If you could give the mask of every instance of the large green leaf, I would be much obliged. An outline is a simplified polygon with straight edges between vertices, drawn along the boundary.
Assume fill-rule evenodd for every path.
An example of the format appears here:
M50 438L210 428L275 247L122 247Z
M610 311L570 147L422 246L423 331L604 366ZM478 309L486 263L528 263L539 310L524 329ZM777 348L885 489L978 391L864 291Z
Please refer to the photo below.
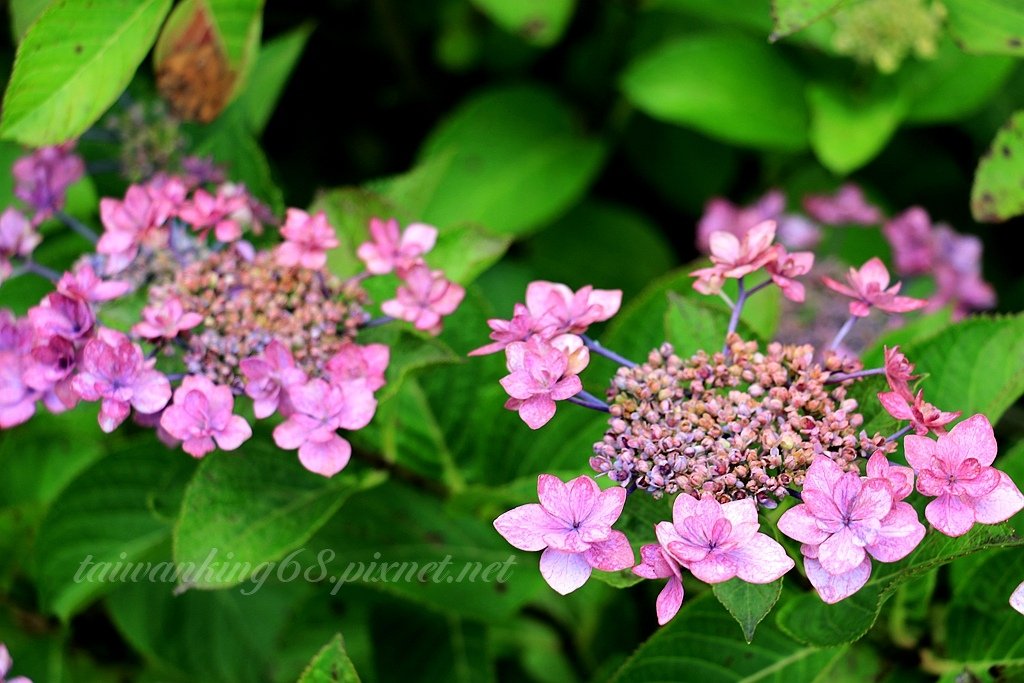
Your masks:
M51 0L10 0L11 29L15 42L19 42L26 32L31 24L51 2Z
M59 0L47 8L33 24L18 49L13 72L4 97L0 136L34 146L59 143L78 136L93 124L123 91L155 40L157 32L171 5L170 0L93 0L88 6L73 0Z
M772 11L774 22L774 29L769 40L774 41L798 31L819 20L839 7L846 0L772 0Z
M962 48L968 52L1006 54L1017 56L1024 56L1024 7L1016 0L944 0L943 4L948 12L947 22L950 32Z
M226 574L200 573L182 587L206 589L231 587L245 581L265 563L276 561L304 543L324 524L354 492L381 483L382 475L372 472L354 473L347 471L328 479L304 469L293 454L273 448L269 443L269 435L263 434L259 443L254 442L233 453L216 452L205 458L185 491L179 516L174 532L174 556L176 562L200 564L212 555L228 556L243 569Z
M967 535L953 539L933 530L907 558L895 563L873 563L872 576L864 587L852 596L832 605L827 605L813 592L785 602L777 614L777 622L783 630L801 642L819 646L834 645L854 641L862 637L875 622L882 605L899 586L953 560L979 552L1004 547L1024 546L1024 539L1015 535L1012 529L1005 525L992 526L976 525Z
M902 349L916 365L919 372L929 374L921 385L928 400L946 410L962 410L965 417L978 413L985 413L993 423L1024 393L1024 314L1002 317L975 317L949 327L922 342L908 344Z
M500 234L520 234L540 227L566 210L582 195L601 167L605 154L603 144L582 134L571 110L553 94L535 86L517 86L486 91L463 103L428 136L419 154L419 162L448 158L436 190L418 218L438 226L472 221Z
M472 0L473 4L506 30L521 36L530 42L542 46L551 45L559 39L568 24L575 6L575 0Z
M297 65L313 29L312 25L306 24L273 39L262 45L246 86L233 106L243 110L250 131L259 138L269 121L291 74Z
M811 113L810 141L817 157L828 169L839 175L845 175L868 163L880 152L898 128L907 108L906 101L897 90L874 91L855 96L846 88L831 84L812 84L806 91Z
M990 148L980 160L975 176L971 194L971 206L973 217L980 222L1001 222L1024 213L1024 111L1017 111L998 132Z
M139 569L169 537L185 482L195 467L193 460L179 452L170 452L150 438L141 441L145 445L101 459L72 481L54 502L41 526L35 546L35 561L38 584L44 608L66 620L89 601L113 588L126 568Z
M735 577L729 581L714 585L713 593L739 624L747 644L753 641L756 628L774 607L782 592L782 578L767 584L752 584Z
M731 35L699 34L680 38L661 45L634 60L621 78L621 86L627 98L642 111L658 119L695 128L705 133L739 145L775 150L798 151L806 147L808 118L803 102L803 80L778 51L755 40Z
M743 642L731 617L709 594L685 603L678 615L668 624L660 629L640 647L612 679L616 683L653 683L659 681L700 681L710 683L746 681L782 682L791 681L824 681L827 670L845 652L844 648L820 648L801 646L767 623L758 630L757 641L751 645Z
M346 651L342 637L339 633L317 653L299 679L298 683L359 683L360 679Z
M262 12L264 0L199 0L208 8L216 31L231 65L243 78L255 59L259 46L259 37L262 24Z

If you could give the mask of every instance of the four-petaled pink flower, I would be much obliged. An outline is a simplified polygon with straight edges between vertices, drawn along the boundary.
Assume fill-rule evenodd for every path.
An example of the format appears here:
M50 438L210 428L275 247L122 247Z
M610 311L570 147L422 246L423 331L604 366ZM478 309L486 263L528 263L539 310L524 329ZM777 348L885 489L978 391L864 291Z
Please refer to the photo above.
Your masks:
M538 429L552 418L556 409L555 401L567 399L579 393L583 387L578 375L589 363L589 351L580 338L574 335L562 335L547 342L539 337L532 337L528 342L513 342L506 347L507 367L510 373L499 381L511 398L504 404L507 409L518 411L521 418L531 429Z
M326 215L322 210L311 216L303 210L291 208L287 212L285 224L281 227L281 233L286 240L275 249L275 258L278 264L287 267L299 266L316 270L323 268L327 260L326 251L340 245L334 229L328 222Z
M197 326L203 322L203 316L198 313L184 310L182 302L176 297L171 296L158 304L152 304L145 307L142 312L143 320L132 327L132 333L147 340L172 339L178 336L181 332L189 330Z
M610 528L620 515L626 498L626 491L618 486L602 491L591 477L581 476L566 483L551 474L541 474L538 478L538 504L526 504L505 512L493 521L494 527L512 546L525 551L543 551L540 560L540 570L543 577L554 590L565 595L584 585L595 568L604 571L617 571L633 566L634 555L625 534Z
M71 141L60 145L43 147L16 161L11 168L15 181L14 195L36 210L35 222L40 222L63 208L68 187L84 175L85 167L83 160L74 152L75 142Z
M912 400L913 396L908 383L918 378L913 373L915 367L899 349L899 345L891 348L884 347L884 367L886 379L892 391L908 400Z
M91 265L87 263L83 263L74 270L63 274L56 286L58 292L68 297L80 299L92 303L100 303L116 299L129 291L131 287L130 283L116 280L105 280L99 277Z
M328 360L325 370L333 383L350 391L362 388L371 392L375 392L385 385L385 374L390 358L390 348L382 344L361 345L354 343L348 343L341 347L337 353Z
M901 500L909 491L907 484L908 473L879 460L869 469L878 476L861 477L857 472L845 472L828 457L818 456L808 469L801 495L803 503L786 511L778 521L778 530L803 544L801 548L808 578L825 603L831 604L850 596L866 583L870 575L872 557L882 562L895 562L905 557L919 544L925 533L913 507Z
M633 567L633 573L643 578L650 579L669 579L656 600L656 609L659 625L664 625L676 615L682 603L684 596L684 592L680 567L676 560L659 544L649 544L641 547L641 564Z
M245 392L254 402L254 413L257 418L262 419L268 417L278 410L286 417L292 412L288 398L288 391L293 386L304 384L307 380L305 373L297 367L292 354L286 346L277 340L273 340L264 349L262 354L241 361L240 368L246 379Z
M919 309L927 305L927 301L898 295L901 286L899 282L889 287L890 277L887 269L881 260L876 257L866 262L859 270L851 267L847 277L848 286L825 276L821 279L831 289L855 300L849 304L850 315L863 317L868 316L871 306L890 313L903 313Z
M705 496L699 500L687 494L678 494L673 505L673 521L658 522L655 530L659 543L666 553L700 580L710 584L720 583L736 577L751 583L762 584L774 581L793 568L794 563L775 540L760 532L756 504L752 499L735 500L722 504L711 496Z
M725 279L737 279L756 271L777 258L779 246L772 244L775 237L776 225L774 221L765 221L751 228L741 240L729 232L713 232L710 238L710 246L712 267L695 270L690 275L699 279L693 285L696 290L704 294L716 294L720 292Z
M154 413L163 408L171 398L171 388L167 377L153 368L155 360L146 361L139 346L133 343L121 333L103 329L97 337L90 340L84 347L78 373L72 378L72 387L83 401L102 401L98 420L102 431L110 433L127 418L130 406L141 413Z
M6 209L0 216L0 283L11 274L11 266L10 259L16 257L28 257L41 241L41 236L29 220L16 209L12 207Z
M402 273L404 283L398 287L395 298L385 301L381 307L383 312L391 317L413 323L416 328L435 334L440 334L443 316L453 313L464 298L465 290L459 285L446 279L440 270L431 270L425 265L419 264Z
M525 342L536 333L547 339L554 335L550 334L542 322L532 315L526 305L517 302L514 307L512 320L490 319L486 322L492 331L489 336L493 342L469 352L468 356L482 356L504 350L511 342Z
M803 205L808 214L816 220L827 225L839 225L848 224L871 225L877 224L883 220L883 215L879 208L867 202L863 193L857 185L850 183L846 183L840 187L834 195L809 195L803 199Z
M986 416L977 414L959 423L948 434L940 435L937 441L921 436L910 435L905 438L904 443L907 461L918 475L917 490L924 495L937 497L926 506L925 515L929 522L942 533L954 537L964 535L975 523L994 524L1007 520L1024 507L1024 496L1007 475L991 466L997 453L997 445L991 424Z
M778 259L766 263L766 269L774 283L781 288L783 294L787 299L801 304L805 298L805 289L802 283L794 279L809 272L813 266L814 260L814 254L810 252L800 252L788 253L780 244L777 248Z
M165 409L160 419L160 425L173 437L182 441L183 451L199 459L217 447L226 451L235 450L253 435L251 428L244 418L233 414L234 398L230 387L215 384L207 378L199 375L189 375L184 378L181 385L175 390L173 403Z
M394 219L384 220L372 218L369 227L371 240L360 245L357 251L358 256L366 265L368 272L375 274L386 274L395 270L404 271L416 265L435 245L438 232L433 226L421 223L410 224L400 235L398 222Z
M697 226L697 249L703 253L709 253L712 233L723 231L741 239L754 227L766 221L779 219L786 206L786 199L781 191L771 190L748 207L739 207L722 198L713 198L705 205L704 212Z
M30 309L28 315L36 334L42 338L54 335L59 335L73 341L85 338L92 332L95 322L95 315L90 305L84 300L66 296L55 291L46 296L40 304Z
M217 194L213 195L200 188L194 192L190 201L186 201L178 210L178 216L192 227L201 237L205 237L212 228L216 239L224 243L235 241L243 235L239 218L236 214L248 210L248 196L243 192L238 192L237 186L226 184L218 188Z
M0 642L0 683L32 683L31 679L21 676L17 676L8 680L6 677L13 665L13 660L5 644Z
M944 412L924 400L922 391L920 391L908 401L907 396L896 391L879 393L878 398L884 408L890 415L899 420L909 420L917 435L925 435L930 431L940 434L945 432L945 425L960 416L961 412Z
M141 246L156 248L166 246L170 232L163 227L169 216L169 208L164 202L158 201L146 187L132 184L128 189L122 202L112 198L103 198L100 202L100 217L105 230L96 245L96 252L108 256L106 272L110 274L121 272L132 262Z
M589 285L583 287L574 293L567 285L545 281L534 281L528 285L526 293L526 305L528 312L549 337L565 333L578 334L585 332L590 325L610 319L617 313L621 305L622 294L621 290L605 290L595 289Z
M274 429L273 438L279 447L290 450L298 449L299 460L305 468L326 477L333 476L347 465L351 454L351 444L337 433L338 429L356 430L366 426L372 418L376 408L376 400L361 393L354 397L346 395L343 389L322 379L316 378L305 384L291 386L288 392L293 411L287 420Z

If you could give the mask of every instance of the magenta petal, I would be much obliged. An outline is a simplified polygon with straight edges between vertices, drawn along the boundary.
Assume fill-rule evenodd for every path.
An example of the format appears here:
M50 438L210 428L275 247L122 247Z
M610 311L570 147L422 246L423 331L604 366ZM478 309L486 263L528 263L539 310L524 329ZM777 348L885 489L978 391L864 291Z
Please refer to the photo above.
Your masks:
M992 427L987 417L982 414L976 414L955 425L950 432L942 438L943 445L961 454L961 458L971 457L976 459L983 466L990 466L996 457L997 451L997 444Z
M794 567L795 563L786 553L784 548L776 541L763 533L757 533L752 538L728 554L736 564L738 578L751 583L760 584L769 583L778 579Z
M999 475L999 483L993 490L982 497L973 500L974 514L976 521L988 524L1000 523L1008 519L1024 508L1024 496L1008 475L1003 472L996 470Z
M641 563L633 568L633 573L643 578L652 579L667 578L675 576L678 572L673 566L674 561L667 557L659 544L648 544L641 547Z
M330 477L343 469L347 464L351 455L351 447L348 441L339 436L335 435L331 439L321 442L307 441L300 446L298 453L300 462L307 470L326 477Z
M897 502L893 507L890 513L881 520L881 526L873 542L867 545L865 549L872 557L883 562L894 562L904 558L912 552L924 537L926 530L923 524L919 521L916 510L909 504L904 502Z
M214 435L216 441L219 448L226 451L235 450L244 442L252 436L252 431L247 421L242 416L232 415L224 428Z
M925 510L926 519L937 529L948 536L957 537L967 533L973 525L975 520L975 514L974 509L959 497L944 493L928 504Z
M780 531L791 538L804 543L817 545L823 542L829 537L828 533L819 528L816 518L811 514L807 506L803 504L799 504L784 513L779 519L777 524Z
M870 577L871 567L871 561L866 556L863 562L853 569L845 573L837 575L831 574L824 570L818 560L805 556L804 565L808 580L817 591L822 600L827 604L833 604L855 593L866 584Z
M495 528L510 544L518 549L526 551L538 551L544 549L547 545L543 538L547 534L557 531L563 528L544 509L541 505L533 503L520 506L506 512L494 520L493 524Z
M102 400L101 407L98 418L98 422L103 432L109 433L116 429L128 416L130 411L129 404L126 402L106 398Z
M133 394L131 401L133 407L141 413L150 414L157 412L166 406L172 395L170 384L166 376L155 370L141 371L132 385Z
M589 578L592 572L592 568L581 553L568 553L549 548L542 553L540 560L540 572L547 583L560 594L565 595L583 586Z
M306 441L308 433L318 426L316 420L300 414L296 414L274 428L273 437L276 445L282 449L291 450L298 448Z
M185 439L182 445L185 452L197 458L201 458L215 449L215 444L213 439L208 436L200 437Z
M532 429L538 429L548 422L554 416L556 409L556 404L549 396L541 395L537 395L525 400L517 410L522 420Z
M605 571L617 571L632 567L635 560L633 551L626 536L621 532L613 530L608 540L592 544L589 550L584 553L585 559L591 567Z
M670 621L677 613L681 606L684 596L684 589L681 581L677 576L672 576L659 594L656 603L656 609L659 625L664 625Z

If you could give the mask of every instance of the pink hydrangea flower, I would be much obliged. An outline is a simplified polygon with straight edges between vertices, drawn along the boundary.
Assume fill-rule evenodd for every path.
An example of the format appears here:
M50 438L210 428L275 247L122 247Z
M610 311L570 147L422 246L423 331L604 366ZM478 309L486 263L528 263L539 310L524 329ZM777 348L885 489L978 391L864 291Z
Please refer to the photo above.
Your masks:
M574 293L567 285L545 281L534 281L528 285L526 293L526 308L534 320L536 325L545 330L548 337L565 333L582 334L591 324L608 320L616 314L621 306L622 294L621 290L605 290L595 289L589 285L583 287Z
M783 193L772 189L750 206L741 208L722 198L713 198L705 206L704 213L697 225L697 248L703 253L710 253L712 234L716 232L726 232L741 240L753 227L766 221L779 219L785 207L786 201Z
M766 221L751 228L741 240L726 232L714 232L710 238L710 246L712 267L695 270L690 275L699 279L693 285L696 290L704 294L716 294L720 292L725 279L738 279L761 268L778 257L778 246L772 244L775 237L776 225L774 221Z
M788 249L800 250L813 249L821 242L823 234L820 226L801 214L783 214L777 218L776 240Z
M376 401L363 395L354 397L347 396L342 388L318 378L305 384L289 386L288 394L294 411L285 422L275 428L273 435L276 444L281 448L291 450L298 449L300 461L306 469L326 477L333 476L347 465L351 455L351 444L337 433L338 429L359 430L369 423L376 409Z
M334 229L329 223L323 210L311 216L302 210L290 208L287 212L285 225L280 230L286 240L275 249L275 257L278 264L287 267L300 266L311 269L323 269L327 260L326 251L340 245Z
M666 552L660 544L649 544L641 547L641 563L633 568L633 573L643 578L650 579L669 579L656 600L656 609L659 625L665 625L676 615L682 603L684 596L684 590L680 567L674 558Z
M561 335L548 342L536 336L525 342L513 342L506 347L507 367L510 373L499 381L511 398L504 404L507 409L518 411L521 418L531 429L538 429L552 418L556 409L556 401L568 399L584 389L578 375L589 363L589 351L580 338L574 335Z
M975 523L994 524L1007 520L1024 507L1024 496L1007 475L991 466L997 454L997 445L991 424L986 416L977 414L959 423L948 434L940 435L937 441L921 436L910 435L905 438L904 443L907 461L918 475L917 490L925 496L936 497L925 509L926 518L933 526L946 535L955 537L965 534Z
M43 399L52 412L61 412L74 406L79 399L72 387L72 375L78 363L78 350L73 342L56 334L33 348L23 367L22 378L26 385L44 394Z
M855 472L845 472L828 457L817 457L808 469L801 495L804 502L784 512L777 525L782 533L801 542L808 578L826 603L831 604L851 595L862 587L870 575L871 558L884 562L895 562L907 556L922 540L925 530L912 506L898 498L906 494L906 472L897 469L890 472L890 463L876 460L872 469L879 477L862 477Z
M144 186L154 205L154 210L158 216L174 217L178 215L180 209L184 204L188 196L189 186L179 177L159 173L147 182Z
M0 216L0 283L10 275L12 269L10 259L17 257L26 257L30 255L41 240L41 236L29 220L17 210L13 208L7 208Z
M620 515L626 498L626 491L619 487L602 490L591 477L581 476L566 483L551 474L541 474L538 478L538 504L526 504L505 512L493 521L494 527L512 546L525 551L543 551L540 560L540 571L547 583L558 593L565 595L584 585L595 568L604 571L617 571L633 566L634 554L625 534L610 528Z
M842 225L846 224L873 225L883 221L883 215L879 208L868 202L859 186L851 183L846 183L840 187L834 195L809 195L803 199L803 205L808 214L817 221L827 225Z
M954 318L958 319L972 311L992 308L996 302L996 290L982 277L982 242L977 236L960 234L945 225L937 225L935 231L934 249L935 253L934 273L938 291L932 296L928 310L936 310L950 303L954 303Z
M198 313L184 310L182 302L176 297L171 296L158 304L147 305L142 311L143 320L132 327L132 333L147 340L172 339L178 336L181 332L189 330L197 326L203 322L203 316Z
M430 270L426 265L417 265L402 273L404 284L397 289L395 298L385 301L381 307L383 312L391 317L413 323L416 328L435 334L440 334L443 316L453 313L464 298L465 290L459 285L446 279L440 270Z
M154 413L162 409L171 398L171 388L167 377L153 368L155 360L146 361L140 348L121 333L103 329L102 334L90 340L84 347L78 372L72 380L72 387L83 401L102 401L98 422L102 430L108 433L117 428L128 416L130 407L142 413Z
M332 382L345 389L364 387L372 393L385 385L385 374L390 358L390 348L382 344L359 345L352 342L343 346L327 363L326 371Z
M105 280L99 277L91 265L87 263L83 263L74 270L63 274L56 286L58 292L68 297L80 299L92 303L100 303L113 300L127 293L131 287L130 283L121 281Z
M899 349L899 345L891 348L884 346L884 367L886 379L892 391L908 400L912 400L913 395L908 384L919 377L913 374L915 367Z
M226 386L216 385L205 376L191 375L184 378L181 385L175 390L173 403L166 407L160 419L160 425L173 437L182 441L183 451L199 459L216 448L228 451L235 450L253 435L251 428L244 418L233 414L234 398L230 388Z
M504 350L511 342L525 342L535 334L548 338L556 335L550 333L551 328L532 315L526 305L517 302L514 307L512 320L490 319L486 322L492 331L489 336L493 342L469 352L468 356L482 356Z
M890 277L887 269L881 260L876 257L866 262L859 270L851 267L848 274L846 285L827 277L821 278L828 288L855 300L849 304L850 315L864 317L868 315L872 307L891 313L903 313L919 309L927 305L927 301L898 295L901 286L899 282L889 287Z
M33 330L28 320L15 318L9 311L0 309L0 429L6 429L25 422L35 414L35 403L40 394L25 382L23 376L23 364L31 352L35 338Z
M14 195L36 210L36 222L46 219L64 206L67 188L84 175L85 168L83 160L74 152L75 142L71 141L60 145L45 147L36 150L29 155L19 159L12 165L12 171L15 181Z
M906 395L894 391L878 393L878 397L883 407L890 415L899 420L906 420L911 422L916 434L925 435L930 431L940 434L945 432L945 425L960 416L961 412L943 412L923 399L923 391L919 391L909 402Z
M6 678L13 665L13 660L5 644L0 642L0 683L31 683L33 682L29 679L20 675L10 679Z
M711 496L699 499L680 493L673 503L673 522L663 521L656 524L656 533L659 543L666 553L700 580L710 584L720 583L738 577L746 582L761 584L774 581L793 568L794 563L775 540L760 532L756 504L752 499L735 500L722 504Z
M304 372L298 368L290 351L284 344L275 340L266 346L262 354L241 361L240 368L247 380L245 394L254 400L254 415L260 419L268 417L278 410L286 417L292 412L288 398L288 392L291 387L306 383L307 378Z
M803 284L794 279L809 272L814 265L814 254L810 252L801 252L789 253L780 245L777 249L778 259L766 263L766 269L774 283L781 288L783 294L787 299L801 304L805 299L805 289Z
M419 263L423 256L434 248L438 232L433 226L421 223L410 224L400 235L398 222L394 219L384 221L373 217L370 222L369 228L371 240L360 245L357 251L358 256L366 265L368 272L375 274L385 274L397 270L404 271Z
M200 188L195 191L190 201L186 201L179 209L178 215L184 222L189 223L201 238L206 236L212 228L216 239L224 243L235 241L243 235L239 219L235 214L248 208L247 199L244 193L238 193L233 186L221 186L215 196Z
M1022 614L1024 614L1024 582L1022 582L1012 593L1009 600L1011 607Z
M926 210L920 207L911 207L899 215L886 221L882 230L891 247L896 272L905 276L924 274L928 273L933 269L935 239L930 218Z
M108 256L106 270L109 275L120 272L132 262L138 253L140 247L161 248L167 246L169 231L163 227L169 217L168 208L163 202L157 201L146 187L132 184L128 189L122 202L112 198L103 198L100 202L100 215L104 230L96 246L96 252Z
M95 315L90 305L84 300L54 292L47 295L40 304L30 309L28 313L29 319L38 336L42 338L58 335L73 341L86 338L94 329Z

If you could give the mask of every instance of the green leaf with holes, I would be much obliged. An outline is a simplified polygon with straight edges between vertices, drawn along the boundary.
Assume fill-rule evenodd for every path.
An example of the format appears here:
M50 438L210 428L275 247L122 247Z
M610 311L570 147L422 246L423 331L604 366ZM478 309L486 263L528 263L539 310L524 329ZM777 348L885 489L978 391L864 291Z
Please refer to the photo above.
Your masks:
M981 222L1001 222L1024 213L1024 109L1012 115L1010 119L998 132L989 150L982 156L975 174L971 195L971 208L974 218Z
M823 18L841 5L846 0L772 0L772 12L774 23L774 29L769 39L775 41L798 31Z
M1017 0L942 0L947 12L947 23L949 31L957 42L965 51L975 53L1008 54L1019 57L1024 56L1024 6Z

